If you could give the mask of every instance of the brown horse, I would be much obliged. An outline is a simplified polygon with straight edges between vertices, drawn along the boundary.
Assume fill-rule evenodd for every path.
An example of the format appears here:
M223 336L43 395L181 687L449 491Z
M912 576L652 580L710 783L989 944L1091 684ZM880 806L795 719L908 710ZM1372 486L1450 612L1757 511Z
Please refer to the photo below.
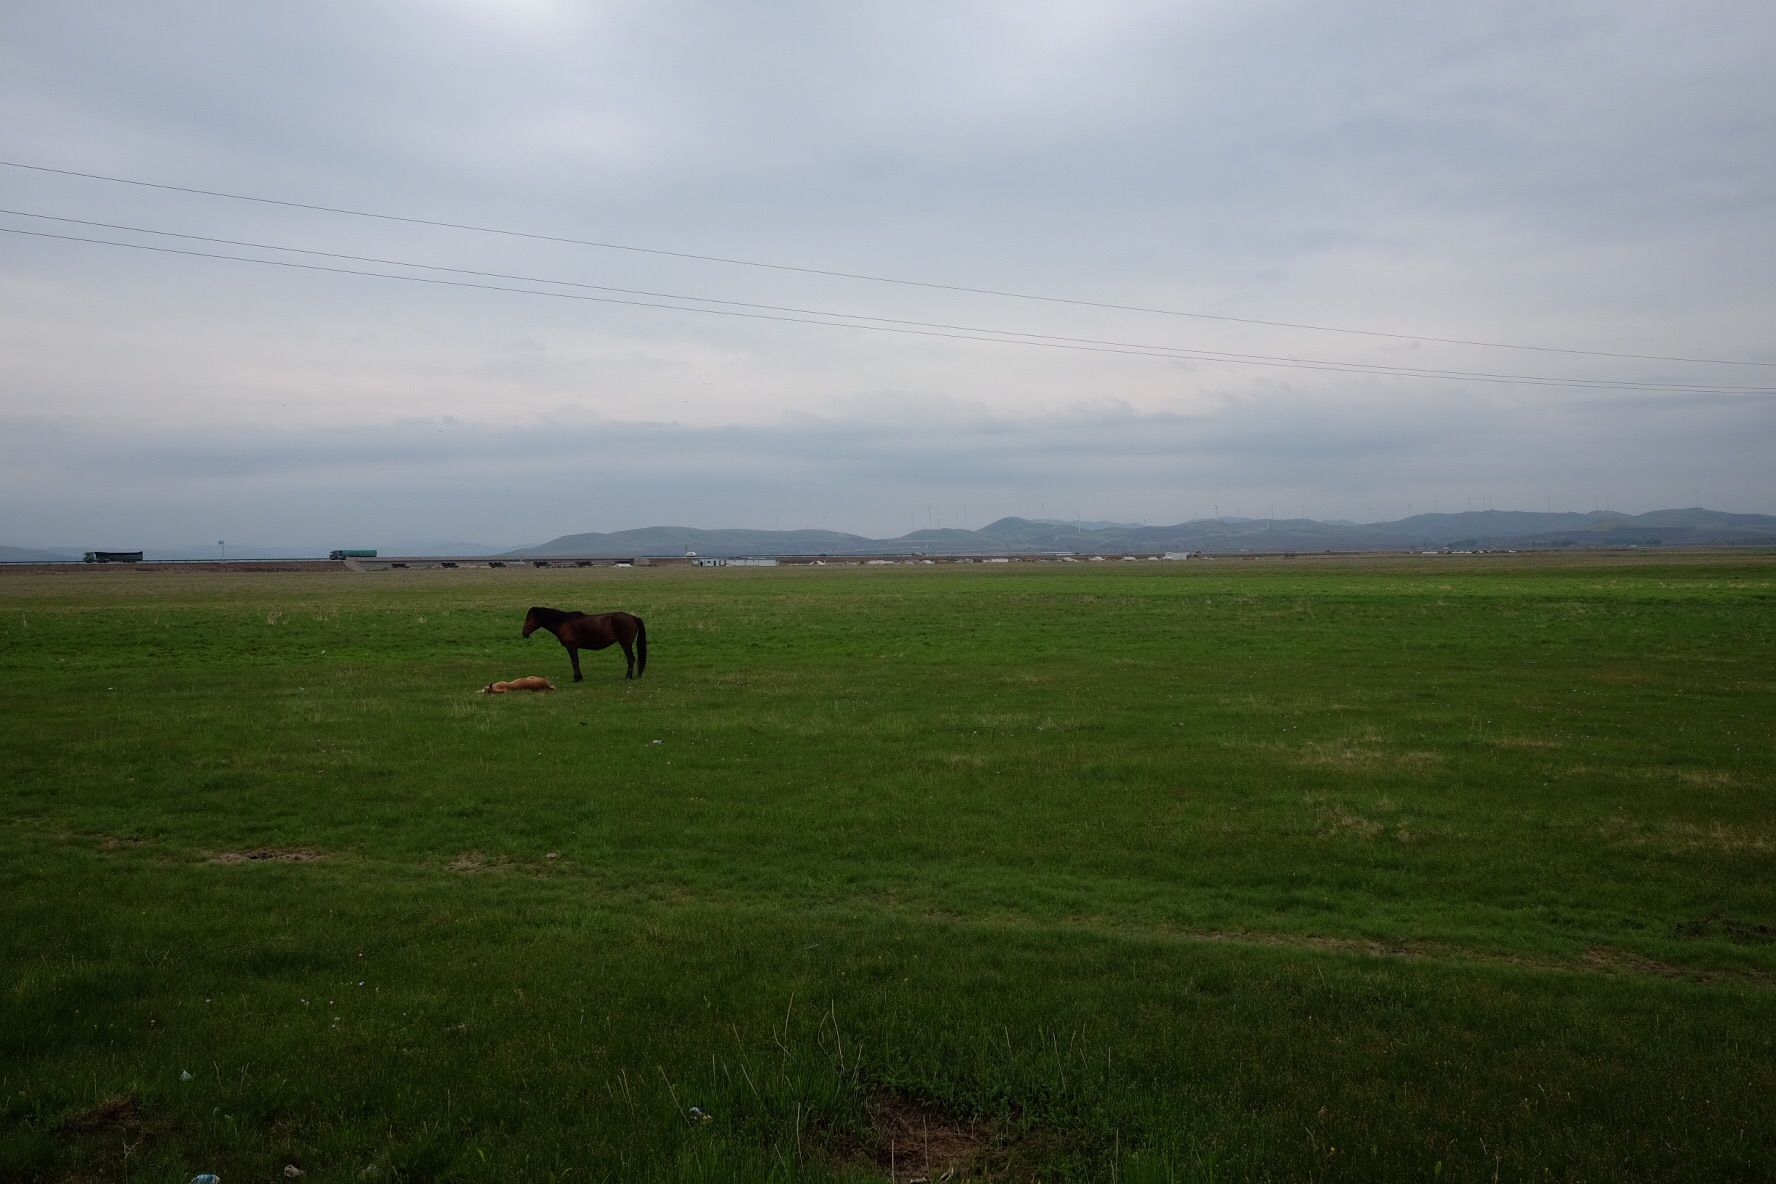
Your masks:
M530 608L523 623L522 636L527 638L539 627L553 633L569 653L575 682L582 681L578 652L581 648L599 650L620 643L628 662L627 678L634 678L644 674L647 662L647 637L645 625L641 618L625 612L617 612L595 615L538 606Z

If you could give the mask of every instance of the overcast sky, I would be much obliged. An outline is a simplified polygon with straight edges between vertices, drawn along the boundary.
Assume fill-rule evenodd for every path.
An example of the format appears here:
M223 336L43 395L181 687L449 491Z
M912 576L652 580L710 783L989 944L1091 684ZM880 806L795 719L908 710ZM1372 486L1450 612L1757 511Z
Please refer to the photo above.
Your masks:
M317 548L437 539L508 545L646 525L816 527L892 536L916 526L980 526L1003 514L1170 523L1214 513L1378 520L1435 509L1776 508L1776 6L1757 3L1063 3L521 2L241 5L10 0L0 18L0 228L527 290L502 292L0 233L0 545L156 547L218 539ZM43 168L540 236L486 233L81 178ZM1582 385L1401 375L1388 368L1514 376Z

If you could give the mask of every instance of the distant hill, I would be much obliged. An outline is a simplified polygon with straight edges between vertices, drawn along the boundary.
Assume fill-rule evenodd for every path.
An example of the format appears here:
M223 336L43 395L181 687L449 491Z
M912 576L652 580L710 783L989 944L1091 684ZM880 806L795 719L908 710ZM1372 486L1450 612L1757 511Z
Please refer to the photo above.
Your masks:
M918 530L886 540L825 530L704 529L676 526L566 535L532 546L502 549L471 542L422 541L376 544L383 555L547 557L565 555L617 557L701 555L715 557L758 555L845 555L922 552L930 554L1181 552L1246 553L1504 548L1571 548L1736 545L1776 546L1776 515L1728 513L1695 507L1628 515L1609 511L1544 513L1494 510L1412 516L1395 521L1363 524L1296 519L1212 518L1162 526L1004 517L977 530L949 528ZM145 548L147 560L292 559L324 556L316 548L197 544L186 547ZM84 552L68 548L0 547L0 562L78 562Z
M1776 544L1776 516L1726 513L1691 507L1631 516L1613 512L1551 513L1494 510L1447 514L1422 514L1391 522L1361 524L1300 519L1205 518L1169 526L1063 522L1007 517L976 530L927 529L884 540L828 531L707 530L681 527L650 528L603 534L575 534L512 552L519 555L676 555L691 550L706 556L928 552L932 554L1130 551L1288 552L1378 550Z
M1585 514L1492 511L1445 515L1420 515L1389 525L1436 540L1443 546L1478 545L1531 547L1676 546L1768 544L1776 543L1776 516L1749 514L1733 514L1699 508L1654 511L1632 516L1610 511L1596 511Z
M635 529L617 532L566 535L539 545L517 549L511 554L542 557L552 555L671 556L693 551L700 555L729 556L756 554L795 554L856 553L878 548L881 543L857 535L819 530L770 531L735 529L706 530L697 528L668 526Z

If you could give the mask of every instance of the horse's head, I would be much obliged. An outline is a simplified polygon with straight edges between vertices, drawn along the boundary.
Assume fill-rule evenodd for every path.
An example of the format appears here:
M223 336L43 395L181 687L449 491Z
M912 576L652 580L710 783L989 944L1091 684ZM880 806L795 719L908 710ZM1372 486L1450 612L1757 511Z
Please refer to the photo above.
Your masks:
M541 627L537 608L533 607L528 611L523 623L521 637L528 638L537 628Z

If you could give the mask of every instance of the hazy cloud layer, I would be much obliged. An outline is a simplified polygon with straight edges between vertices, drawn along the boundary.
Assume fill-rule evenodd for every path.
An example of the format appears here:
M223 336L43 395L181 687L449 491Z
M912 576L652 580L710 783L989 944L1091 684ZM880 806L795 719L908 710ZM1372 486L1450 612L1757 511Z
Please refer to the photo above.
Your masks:
M1747 5L1324 5L552 4L449 3L259 7L15 4L0 21L0 158L49 167L664 250L1229 316L1604 351L1776 362L1775 11ZM875 534L1021 514L1170 522L1219 509L1360 518L1467 506L1640 510L1692 502L1770 512L1775 397L1776 369L1502 350L1017 300L357 218L1 168L0 227L362 270L369 265L51 222L26 213L593 285L532 295L245 264L0 233L0 543L178 545L214 536L323 546L347 537L475 537L501 543L644 525L825 527ZM600 302L678 303L609 288L1153 346L1505 375L1702 385L1720 392L1619 391L1369 375L989 343ZM413 278L536 288L538 284L377 265Z
M0 490L8 504L29 504L45 486L61 492L34 512L43 545L110 523L101 533L113 543L145 537L200 506L214 529L175 541L183 545L213 535L324 548L351 539L450 536L517 545L575 532L591 521L608 530L660 524L789 528L815 517L856 525L862 534L891 535L922 526L978 526L1006 514L1174 522L1217 514L1390 518L1433 509L1597 507L1624 504L1624 469L1651 505L1719 502L1723 496L1687 458L1709 454L1726 471L1754 472L1776 447L1776 433L1762 404L1742 401L1701 417L1685 404L1627 401L1581 403L1539 416L1528 430L1504 408L1475 405L1457 409L1355 395L1323 409L1301 408L1287 426L1272 422L1276 400L1256 396L1193 415L1090 408L1047 416L1004 417L981 411L925 408L916 419L799 417L762 424L707 426L625 421L513 427L442 418L349 428L124 431L58 419L0 421ZM120 505L116 489L138 491Z

